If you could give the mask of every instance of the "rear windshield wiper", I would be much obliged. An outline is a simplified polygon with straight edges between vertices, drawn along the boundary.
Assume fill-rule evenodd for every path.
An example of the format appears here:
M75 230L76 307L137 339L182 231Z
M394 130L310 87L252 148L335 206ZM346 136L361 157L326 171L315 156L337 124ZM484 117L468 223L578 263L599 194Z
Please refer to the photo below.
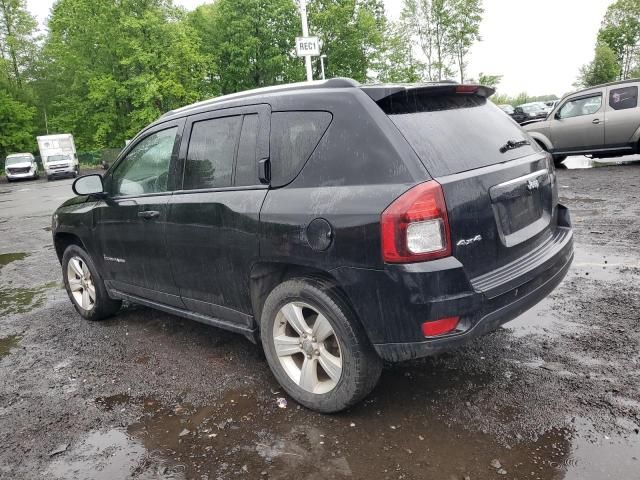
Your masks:
M508 151L522 147L528 145L530 145L530 141L526 140L518 141L509 140L507 143L500 148L500 153L505 153Z

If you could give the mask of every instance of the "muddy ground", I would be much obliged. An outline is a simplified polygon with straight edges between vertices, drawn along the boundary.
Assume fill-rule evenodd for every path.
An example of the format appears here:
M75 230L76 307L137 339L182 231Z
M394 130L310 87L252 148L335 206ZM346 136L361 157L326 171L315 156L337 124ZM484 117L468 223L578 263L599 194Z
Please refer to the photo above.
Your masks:
M95 324L80 320L65 294L49 231L51 211L70 194L70 181L0 183L0 478L7 479L179 479L284 478L431 479L640 479L640 164L558 171L561 201L571 208L576 238L576 260L564 283L544 302L498 331L448 355L385 367L379 386L363 403L340 415L320 415L299 407L279 389L258 349L242 337L141 307L129 307L115 318Z

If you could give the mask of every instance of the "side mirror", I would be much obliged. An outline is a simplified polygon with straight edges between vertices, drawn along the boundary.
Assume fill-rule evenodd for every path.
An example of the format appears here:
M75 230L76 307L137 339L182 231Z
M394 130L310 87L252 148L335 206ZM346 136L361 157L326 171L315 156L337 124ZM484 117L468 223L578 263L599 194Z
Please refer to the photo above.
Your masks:
M555 114L554 117L556 120L560 120L561 118L561 114L559 109Z
M98 174L92 174L77 178L72 185L73 192L77 195L93 195L104 196L104 188L102 176Z

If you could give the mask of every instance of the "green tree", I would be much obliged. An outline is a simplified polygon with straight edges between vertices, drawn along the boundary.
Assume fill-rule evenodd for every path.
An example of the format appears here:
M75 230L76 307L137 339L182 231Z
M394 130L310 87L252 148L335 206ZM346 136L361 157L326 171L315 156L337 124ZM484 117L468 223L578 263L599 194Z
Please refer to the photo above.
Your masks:
M424 64L416 59L413 50L411 42L410 33L405 30L401 22L390 22L385 37L383 52L383 57L379 67L378 75L378 79L383 82L398 83L410 83L422 81L422 74L425 68Z
M451 30L448 41L449 41L458 67L460 78L460 82L464 84L467 63L470 50L474 43L480 40L479 30L482 19L483 10L481 0L452 0L452 13Z
M615 52L606 44L600 44L596 46L594 60L590 63L582 67L579 78L575 85L578 87L586 87L598 85L614 81L620 76L620 66L618 58Z
M452 77L455 73L454 68L457 67L460 77L464 81L466 67L470 50L475 41L479 40L479 28L483 12L480 0L404 0L401 18L405 30L409 32L415 44L419 46L420 52L426 59L426 79L432 81L438 81Z
M497 88L501 81L503 76L501 75L492 75L481 73L479 75L478 84L488 86L492 88L497 89Z
M383 48L387 26L382 0L312 0L308 6L310 29L311 34L318 36L322 43L322 53L326 55L326 73L328 77L349 77L359 81L365 81L371 78L374 72L380 70L384 56Z
M22 87L24 74L35 61L37 50L37 38L36 33L37 23L35 19L28 11L26 5L26 0L0 0L0 57L7 61L3 74L18 88Z
M232 93L248 89L301 80L304 78L304 69L302 61L294 56L295 37L300 35L300 19L293 0L218 0L217 2L199 7L189 15L189 22L198 34L200 52L207 57L207 74L223 94Z
M616 55L619 66L619 76L624 79L629 77L632 71L639 66L640 30L640 0L617 0L608 7L598 35L598 44L608 46Z
M35 139L33 131L33 121L35 113L34 108L12 97L10 94L5 81L0 81L0 160L2 167L4 164L4 160L7 154L22 152L30 152L34 150L35 144Z
M184 11L173 7L171 0L121 0L117 2L86 0L59 0L54 6L49 22L49 34L43 50L44 58L42 76L47 79L38 85L40 97L47 99L47 109L52 131L73 133L80 149L91 149L122 146L123 142L161 114L199 99L205 71L205 62L199 52L196 41L197 35L184 20Z

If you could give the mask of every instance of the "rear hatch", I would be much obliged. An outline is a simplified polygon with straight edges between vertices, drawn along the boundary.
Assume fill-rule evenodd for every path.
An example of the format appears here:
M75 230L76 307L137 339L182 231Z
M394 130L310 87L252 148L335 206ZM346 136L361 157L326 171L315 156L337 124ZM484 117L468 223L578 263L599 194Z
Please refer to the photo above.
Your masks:
M415 88L401 87L396 91L389 89L385 92L363 89L377 102L417 153L430 175L442 185L448 213L452 244L452 254L462 263L471 280L490 274L492 289L501 281L508 282L519 273L512 263L523 257L543 256L543 250L556 241L557 193L552 161L518 125L487 98L494 91L484 87L446 84Z

